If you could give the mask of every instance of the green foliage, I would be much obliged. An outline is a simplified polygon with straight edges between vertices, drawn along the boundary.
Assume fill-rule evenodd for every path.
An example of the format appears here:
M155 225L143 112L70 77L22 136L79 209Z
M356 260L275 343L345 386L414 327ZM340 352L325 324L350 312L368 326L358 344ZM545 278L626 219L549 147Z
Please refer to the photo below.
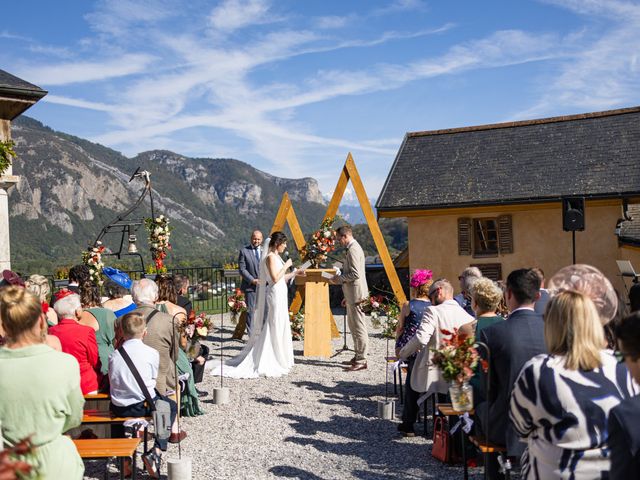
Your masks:
M15 143L11 140L5 141L0 141L0 175L4 174L12 164L12 159L16 157L16 153L14 150Z

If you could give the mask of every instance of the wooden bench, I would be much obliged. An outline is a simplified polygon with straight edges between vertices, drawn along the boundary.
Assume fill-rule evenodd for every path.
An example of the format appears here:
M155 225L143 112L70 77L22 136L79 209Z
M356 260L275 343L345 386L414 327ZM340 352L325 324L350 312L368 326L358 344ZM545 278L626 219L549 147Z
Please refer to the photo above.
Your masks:
M474 414L474 408L469 411L458 411L454 410L452 404L441 403L437 405L438 410L442 415L447 416L455 416L462 415L467 412L470 416Z
M111 424L124 423L125 421L132 420L136 418L144 418L147 422L151 422L151 417L119 417L108 411L88 410L84 410L82 420L82 424ZM148 451L147 437L148 427L145 425L144 432L144 452Z
M445 403L441 403L436 406L441 415L449 417L456 416L461 416L465 414L473 415L474 411L472 408L470 411L462 411L454 410L452 404ZM466 454L466 445L465 440L466 436L467 436L462 428L460 428L461 434L461 451L463 466L463 476L464 480L468 480L468 468Z
M85 402L86 401L93 401L110 400L110 395L106 393L96 393L94 394L88 394L84 395Z
M506 455L507 449L505 447L482 441L480 438L473 436L469 436L469 440L484 454L497 454L500 467L500 472L504 474L506 480L510 479L511 464L510 461ZM486 472L487 467L486 463L484 467Z
M103 439L73 440L79 454L82 459L107 459L115 457L119 460L120 479L124 480L124 458L132 458L132 479L136 479L136 466L137 448L140 443L140 439L136 438L118 438L116 439ZM107 465L105 465L105 479L108 478L108 474Z

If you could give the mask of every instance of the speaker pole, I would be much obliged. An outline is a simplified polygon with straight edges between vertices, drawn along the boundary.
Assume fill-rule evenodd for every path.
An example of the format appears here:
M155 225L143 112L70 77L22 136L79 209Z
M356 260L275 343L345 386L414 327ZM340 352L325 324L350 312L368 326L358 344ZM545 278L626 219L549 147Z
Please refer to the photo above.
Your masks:
M573 262L572 262L575 266L576 262L576 244L575 237L576 233L574 229L572 232L572 258Z

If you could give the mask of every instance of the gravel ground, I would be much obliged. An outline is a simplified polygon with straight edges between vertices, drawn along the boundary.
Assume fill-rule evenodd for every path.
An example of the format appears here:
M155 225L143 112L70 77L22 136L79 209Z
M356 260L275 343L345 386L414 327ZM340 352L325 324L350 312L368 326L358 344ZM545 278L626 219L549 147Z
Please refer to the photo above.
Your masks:
M430 456L431 442L422 436L404 438L397 433L398 420L382 420L377 417L377 401L385 399L385 371L386 341L371 327L368 370L346 373L340 363L350 359L353 352L343 352L330 359L302 357L303 342L294 342L296 365L287 377L243 380L224 379L224 386L231 388L230 404L219 406L212 403L212 390L220 385L220 379L207 374L198 388L209 393L201 402L206 415L183 419L181 427L189 433L182 445L182 455L192 458L193 479L250 479L295 478L314 480L335 479L462 479L462 467L443 465ZM230 339L233 329L226 316L223 332L225 359L242 350L243 343ZM214 333L209 337L213 361L220 362L220 316L216 316ZM86 479L101 479L104 462L94 462L87 465ZM178 455L177 445L170 445L164 459ZM344 346L342 337L333 341L334 352ZM479 469L472 469L471 478L481 478ZM336 317L341 333L343 320L340 313ZM390 376L389 395L393 396L393 380ZM146 473L139 470L139 478L147 478ZM166 474L166 462L163 462L163 479ZM348 334L347 340L349 347L353 344Z

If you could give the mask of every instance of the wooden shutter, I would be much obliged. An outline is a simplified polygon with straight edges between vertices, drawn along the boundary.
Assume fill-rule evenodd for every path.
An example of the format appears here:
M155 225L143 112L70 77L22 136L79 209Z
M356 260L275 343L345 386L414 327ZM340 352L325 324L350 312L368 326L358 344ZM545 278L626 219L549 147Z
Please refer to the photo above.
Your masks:
M499 250L500 254L508 254L513 253L514 248L513 247L512 219L511 215L501 215L497 217L498 228Z
M489 264L471 264L470 266L474 266L479 268L483 276L495 281L502 280L502 271L500 263L493 263Z
M471 218L458 218L458 249L459 255L472 255L472 238L473 240L472 222Z

